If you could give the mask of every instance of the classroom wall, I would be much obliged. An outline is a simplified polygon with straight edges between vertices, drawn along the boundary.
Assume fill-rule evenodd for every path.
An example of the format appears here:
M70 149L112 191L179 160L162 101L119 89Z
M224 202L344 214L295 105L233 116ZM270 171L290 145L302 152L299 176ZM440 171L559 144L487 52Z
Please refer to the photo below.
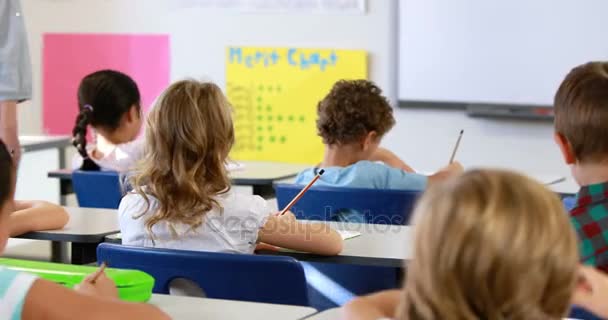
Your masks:
M224 62L225 48L230 45L315 47L322 48L367 49L369 53L369 76L380 84L396 102L396 59L397 1L369 1L366 15L348 14L344 15L291 13L249 13L223 9L208 9L197 6L197 0L23 0L34 71L34 99L29 108L22 108L23 132L40 133L42 129L40 114L42 91L41 83L42 65L42 34L49 32L74 33L120 33L125 34L158 33L171 35L171 79L176 80L185 77L193 77L213 80L224 87L225 81ZM85 47L74 55L87 55ZM26 112L30 116L25 122Z
M21 133L43 134L41 115L41 68L42 34L48 32L171 33L172 59L171 79L189 76L208 78L224 85L224 48L228 45L252 45L322 47L367 48L370 52L370 78L378 83L392 100L396 99L397 18L396 1L369 0L367 16L354 15L256 14L194 8L184 8L184 4L197 2L185 0L23 0L34 67L34 100L21 108ZM511 167L527 172L554 174L567 174L568 170L561 162L552 140L551 124L508 120L470 119L460 110L396 109L397 127L386 137L385 144L419 170L431 171L445 164L449 157L457 134L462 127L466 132L458 157L466 167L481 165ZM85 48L73 54L87 54Z
M395 110L398 125L385 138L385 145L395 151L417 170L432 171L446 164L450 156L458 134L461 129L466 130L456 158L467 167L483 166L511 168L533 175L561 175L566 176L570 174L567 166L563 164L559 151L553 141L553 123L516 120L470 118L461 110L446 110L408 108Z

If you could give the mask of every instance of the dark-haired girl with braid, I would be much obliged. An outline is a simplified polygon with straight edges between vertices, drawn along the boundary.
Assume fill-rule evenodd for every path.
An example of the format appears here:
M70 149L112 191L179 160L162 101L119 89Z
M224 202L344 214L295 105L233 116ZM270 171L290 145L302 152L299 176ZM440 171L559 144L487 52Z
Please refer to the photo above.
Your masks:
M127 75L118 71L110 70L101 70L88 75L81 81L78 90L78 101L79 111L73 131L73 145L77 148L79 156L74 160L74 168L85 170L97 170L104 169L125 172L129 170L136 161L140 159L143 154L143 141L138 138L142 123L141 97L137 84ZM87 144L87 130L90 126L94 131L94 136L96 143Z

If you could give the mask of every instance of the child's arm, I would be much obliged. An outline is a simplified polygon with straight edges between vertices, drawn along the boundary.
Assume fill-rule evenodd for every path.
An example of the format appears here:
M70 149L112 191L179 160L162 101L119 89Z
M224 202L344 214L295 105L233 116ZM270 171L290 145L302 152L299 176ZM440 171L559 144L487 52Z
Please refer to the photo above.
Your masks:
M608 275L602 273L594 268L585 266L581 266L579 269L579 281L573 295L573 303L590 311L601 317L608 317Z
M115 320L148 319L170 319L162 311L151 305L122 302L116 298L116 289L112 282L103 273L97 280L95 284L83 283L86 288L82 294L48 281L37 280L28 292L23 308L22 315L23 320L43 319L48 320L72 320L80 319L103 320L111 319Z
M393 318L395 317L401 294L401 291L397 290L387 290L389 291L384 291L352 300L345 305L343 309L343 319L354 320L374 320L384 318Z
M272 245L294 250L323 255L338 255L342 250L342 246L343 242L340 234L324 223L301 223L297 221L291 212L289 212L282 216L270 216L263 228L260 231L258 237L259 241Z
M62 207L43 201L15 201L15 211L9 215L9 226L10 236L16 236L33 231L59 229L65 226L69 219L69 215Z
M392 152L385 148L379 147L374 154L370 157L369 161L380 161L384 163L389 166L413 173L416 172L396 155Z

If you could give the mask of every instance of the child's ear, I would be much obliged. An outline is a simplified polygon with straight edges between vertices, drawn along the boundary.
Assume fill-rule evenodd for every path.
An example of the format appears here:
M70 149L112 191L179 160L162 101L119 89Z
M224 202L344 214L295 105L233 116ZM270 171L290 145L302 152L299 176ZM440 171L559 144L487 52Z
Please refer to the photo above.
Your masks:
M566 164L574 164L576 161L576 157L575 155L572 147L568 140L561 134L555 131L554 135L554 139L560 150Z
M126 119L129 123L139 120L140 114L139 108L135 105L132 105L129 110L126 114Z
M370 146L374 145L377 141L378 136L376 131L370 131L365 135L363 140L362 143L363 150L367 150Z

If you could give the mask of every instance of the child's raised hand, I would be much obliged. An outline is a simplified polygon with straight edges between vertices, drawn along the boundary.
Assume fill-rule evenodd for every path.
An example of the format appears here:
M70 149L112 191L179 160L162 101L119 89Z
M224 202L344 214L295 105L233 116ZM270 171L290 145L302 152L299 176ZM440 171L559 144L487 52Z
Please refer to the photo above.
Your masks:
M451 175L455 175L463 173L464 169L462 165L462 164L457 161L455 161L450 164L442 169L441 170L442 172L446 172L447 173L451 176Z
M115 284L113 280L112 280L106 276L105 272L101 272L93 284L92 281L97 273L90 274L79 284L75 288L76 291L81 293L100 297L111 298L118 298L118 291Z
M429 177L429 184L433 184L439 182L440 182L446 179L460 174L464 171L463 167L459 162L455 161Z
M573 303L601 317L608 317L608 275L602 273L594 268L585 266L579 266L579 280L573 294Z

